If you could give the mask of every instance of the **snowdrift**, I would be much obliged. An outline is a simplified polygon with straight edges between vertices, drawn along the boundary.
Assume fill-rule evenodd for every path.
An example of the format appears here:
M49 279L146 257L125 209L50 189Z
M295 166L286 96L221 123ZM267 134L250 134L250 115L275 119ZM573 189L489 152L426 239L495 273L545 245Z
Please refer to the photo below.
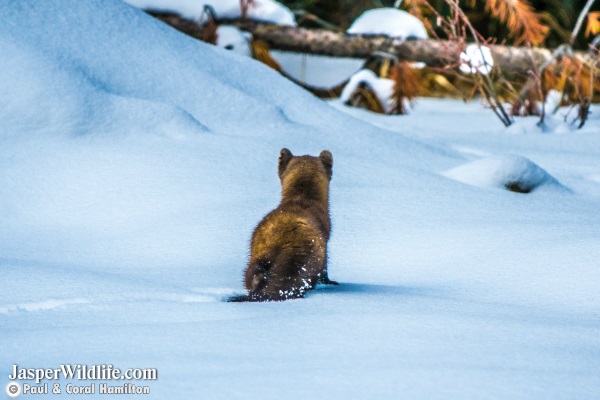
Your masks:
M445 173L446 176L459 181L477 186L488 187L496 187L520 193L529 193L541 187L551 187L561 189L566 189L553 177L544 170L527 158L515 156L506 156L502 157L494 157L477 160L450 170Z
M19 23L0 26L0 42L5 56L0 61L2 101L0 108L1 169L0 202L11 213L5 214L0 238L7 258L19 258L25 251L37 260L80 262L115 265L154 265L193 264L224 242L233 229L233 242L245 243L252 223L267 207L254 206L254 217L242 206L223 220L223 210L205 211L216 199L231 205L261 196L276 205L279 190L275 172L278 150L287 146L297 153L317 153L328 147L346 168L335 174L338 182L354 182L361 163L344 161L369 159L370 152L393 154L397 143L411 152L441 161L449 159L443 150L402 137L392 137L358 120L348 124L347 117L292 84L260 63L190 39L139 11L117 1L21 2L2 7L1 18ZM373 134L394 145L382 150L372 142ZM357 179L384 180L375 169ZM355 149L338 146L342 138L357 145ZM416 158L403 158L397 164L414 164ZM189 215L190 210L194 216L183 222L177 215ZM243 257L231 261L238 270ZM43 28L52 20L51 29Z

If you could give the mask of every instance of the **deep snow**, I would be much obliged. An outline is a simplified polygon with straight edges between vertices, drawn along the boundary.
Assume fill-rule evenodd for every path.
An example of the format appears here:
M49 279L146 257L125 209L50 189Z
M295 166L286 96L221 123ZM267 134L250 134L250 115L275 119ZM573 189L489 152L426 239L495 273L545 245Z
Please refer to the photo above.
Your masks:
M63 363L113 364L121 368L158 368L160 380L148 383L155 399L318 398L537 399L595 398L600 392L599 246L600 172L600 110L596 106L584 129L576 131L558 115L541 131L534 118L523 118L507 130L481 105L442 100L420 100L410 115L389 117L345 107L339 102L323 103L252 60L194 41L117 0L20 0L0 6L0 192L0 385L4 388L14 363L27 368L54 368ZM278 202L277 155L282 146L300 155L330 149L334 157L331 203L333 234L330 244L330 276L343 284L316 290L304 299L282 303L232 304L221 300L243 291L241 278L252 228ZM514 156L527 157L569 190L536 190L526 195L446 178L447 171L481 160Z

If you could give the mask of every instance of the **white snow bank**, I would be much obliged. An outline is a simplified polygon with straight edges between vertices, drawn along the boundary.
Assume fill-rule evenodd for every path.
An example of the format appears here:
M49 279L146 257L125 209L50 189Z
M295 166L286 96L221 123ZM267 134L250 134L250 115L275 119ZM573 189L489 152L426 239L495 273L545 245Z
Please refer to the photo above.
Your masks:
M543 169L525 157L515 156L500 156L481 159L469 163L449 170L444 175L453 179L476 186L501 188L523 193L528 193L533 191L542 186L565 189L560 183Z
M390 112L394 102L393 97L392 99L395 83L393 80L385 78L381 78L372 71L368 69L362 69L350 77L339 98L342 102L347 103L349 100L352 94L359 86L364 85L368 86L374 92L386 113ZM406 110L410 110L412 107L411 101L404 101L404 106Z
M379 8L366 11L357 18L347 30L347 34L360 34L383 35L405 39L411 38L424 39L428 38L427 32L422 22L417 18L405 11L394 8Z
M205 5L211 5L219 18L237 18L241 17L240 0L215 0L211 1L193 0L123 0L128 3L139 8L146 10L153 10L167 12L175 12L189 19L197 20L201 17ZM254 19L277 24L283 25L296 26L295 18L292 12L286 7L276 1L270 0L255 0L256 5L249 10L248 17Z
M63 134L76 133L125 132L129 135L147 132L183 138L191 134L210 131L240 134L262 130L259 126L243 126L232 122L232 112L256 118L267 126L286 125L293 114L305 109L305 100L313 99L260 63L250 60L242 63L236 55L191 39L131 7L124 6L120 1L105 2L95 1L85 2L83 6L96 13L95 6L113 9L118 4L118 11L103 20L100 15L83 24L72 26L70 21L78 16L76 9L71 11L62 6L53 8L47 18L55 18L53 26L42 33L34 27L45 25L46 17L31 2L19 2L20 7L1 7L2 17L20 21L17 27L10 24L0 24L0 45L5 56L0 57L0 90L7 95L0 97L0 133L15 135L20 131L59 132ZM21 11L28 13L26 20L19 20ZM77 39L63 40L66 35ZM290 108L298 107L295 113Z

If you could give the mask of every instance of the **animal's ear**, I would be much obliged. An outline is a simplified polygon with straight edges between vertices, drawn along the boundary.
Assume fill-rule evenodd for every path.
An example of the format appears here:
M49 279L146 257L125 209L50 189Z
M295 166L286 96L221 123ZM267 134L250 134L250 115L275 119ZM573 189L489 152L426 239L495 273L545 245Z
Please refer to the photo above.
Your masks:
M328 174L329 178L330 180L332 176L333 157L331 152L327 150L323 150L320 154L319 157L325 168Z
M289 149L285 148L281 149L279 158L278 163L278 172L280 179L290 160L292 159L293 155Z

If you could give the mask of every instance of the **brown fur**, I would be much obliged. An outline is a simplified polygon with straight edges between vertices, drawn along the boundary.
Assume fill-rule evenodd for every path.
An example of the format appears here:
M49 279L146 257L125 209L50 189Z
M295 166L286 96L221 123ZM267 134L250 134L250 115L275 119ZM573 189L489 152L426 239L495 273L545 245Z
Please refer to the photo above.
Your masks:
M318 282L336 284L328 279L327 270L327 244L330 234L330 220L328 207L329 197L329 183L331 179L333 159L329 151L322 151L319 157L305 156L293 156L289 150L284 148L280 153L278 170L282 186L282 198L278 207L265 216L255 229L252 236L249 261L245 272L244 283L250 294L231 300L236 301L272 301L303 297L306 291L313 288Z

